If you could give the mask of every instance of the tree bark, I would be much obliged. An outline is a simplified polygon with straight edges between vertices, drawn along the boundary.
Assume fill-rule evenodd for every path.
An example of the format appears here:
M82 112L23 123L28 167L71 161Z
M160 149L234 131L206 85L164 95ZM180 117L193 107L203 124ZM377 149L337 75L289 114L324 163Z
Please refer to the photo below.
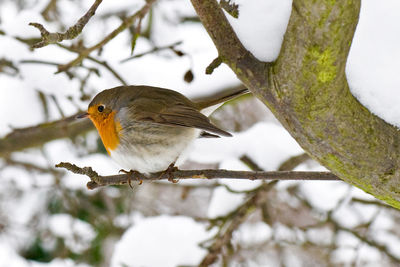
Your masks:
M310 1L306 0L294 0L290 19L279 56L275 62L271 63L260 62L248 51L242 45L232 29L216 0L192 0L192 4L217 48L222 61L229 65L243 83L260 99L266 104L289 132L305 150L315 159L345 181L356 186L395 207L400 208L399 146L399 138L398 129L388 124L371 113L351 95L345 74L345 68L348 54L358 20L361 1L333 0Z

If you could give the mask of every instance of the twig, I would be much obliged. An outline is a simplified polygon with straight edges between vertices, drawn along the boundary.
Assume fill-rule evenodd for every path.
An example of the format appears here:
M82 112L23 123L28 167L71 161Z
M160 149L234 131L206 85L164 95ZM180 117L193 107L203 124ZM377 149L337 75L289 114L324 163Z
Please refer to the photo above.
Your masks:
M335 222L335 225L336 229L342 231L347 232L351 234L362 242L372 247L374 247L386 255L393 261L396 263L400 263L400 258L389 250L386 245L378 243L378 242L367 237L362 235L356 231L352 229L344 227L337 222Z
M308 154L304 153L297 156L294 156L288 159L282 163L278 169L278 171L291 170L293 169L302 163L306 161L311 159L309 155L308 157Z
M127 83L117 71L116 71L105 61L100 60L91 56L87 56L87 59L96 63L102 66L107 69L110 73L124 85L128 85ZM58 46L69 51L74 52L79 54L80 52L79 50L71 46L67 46L60 44L58 44Z
M204 170L177 170L171 172L171 176L177 179L207 179L226 178L237 179L260 180L341 180L336 176L329 172L304 172L282 171L272 171L268 172L256 171L236 171L217 169L206 169ZM91 180L87 185L90 190L101 186L114 185L120 185L129 183L132 180L140 181L145 180L161 180L169 178L161 173L154 173L147 175L140 173L134 173L136 175L124 174L105 176L99 175L89 167L82 168L67 162L61 162L55 166L59 168L64 168L72 172L88 176Z
M250 191L246 192L250 198L237 208L224 217L219 217L215 219L211 220L211 222L222 222L222 225L219 225L219 231L214 238L213 244L208 247L208 253L198 266L205 267L215 263L225 247L229 246L231 242L233 232L247 219L249 215L259 208L262 208L263 217L266 210L266 203L268 199L268 192L273 186L277 184L279 180L275 180L271 182L263 184L259 187ZM278 169L283 173L288 173L299 164L302 163L302 160L293 160L299 156L295 157L292 157L282 163ZM251 158L245 155L240 158L241 160L253 170L258 171L263 170ZM287 162L292 162L292 164L287 164ZM306 159L305 157L301 157L301 159Z
M174 49L176 45L177 46L183 43L181 42L183 41L179 41L172 44L164 46L156 47L148 51L141 53L135 55L127 58L120 61L120 63L124 63L135 58L138 58L152 53L168 49Z
M384 202L383 202L379 200L368 200L354 197L351 199L352 203L358 203L366 205L373 205L386 208L388 209L392 209L398 211L397 209L391 206L390 206Z
M60 32L51 33L45 29L43 25L38 23L29 23L30 26L37 28L40 32L42 37L41 41L33 45L32 44L32 48L39 48L49 45L47 44L52 44L60 42L64 40L69 40L73 39L81 33L84 27L95 13L96 10L100 4L101 4L102 0L95 0L94 4L90 8L78 21L75 25L71 26L65 33L58 33Z
M253 190L253 192L249 194L249 199L236 209L227 215L221 218L217 218L213 221L223 220L223 224L218 232L212 245L207 248L209 252L203 259L199 265L200 267L204 267L209 266L217 260L223 249L225 247L231 243L232 235L235 230L247 219L249 215L253 213L255 210L266 202L269 190L276 184L276 180L272 182L263 184L259 187Z
M59 173L59 171L52 168L47 168L43 167L27 162L17 160L9 158L5 158L5 163L8 165L19 166L24 168L29 171L33 172L46 173L51 173L56 174L54 173Z
M79 53L78 57L66 64L58 66L58 71L57 73L65 71L74 66L78 64L85 58L93 51L98 49L102 47L110 41L120 33L128 27L133 24L136 19L140 19L144 17L148 11L155 0L147 0L146 4L138 11L134 14L128 17L121 23L119 27L118 27L108 35L101 41L93 46L83 50Z
M214 59L207 67L205 73L209 75L213 73L214 70L222 64L222 58L220 57L218 57Z

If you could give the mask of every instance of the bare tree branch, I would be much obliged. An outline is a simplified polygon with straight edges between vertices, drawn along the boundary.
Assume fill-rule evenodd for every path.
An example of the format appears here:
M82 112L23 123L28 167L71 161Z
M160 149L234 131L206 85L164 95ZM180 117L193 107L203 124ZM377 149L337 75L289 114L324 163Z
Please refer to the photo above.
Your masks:
M120 61L120 63L124 63L133 59L137 58L150 54L160 51L164 50L171 49L174 51L176 51L175 48L177 46L183 43L181 42L183 41L179 41L174 43L173 43L169 45L163 46L155 47L152 49L148 51L142 53L136 54L130 57L124 59Z
M29 23L29 25L35 27L40 31L42 39L41 41L33 45L32 44L32 48L39 48L49 45L47 44L52 44L60 42L64 40L69 40L73 39L79 35L82 31L84 27L95 13L99 5L101 4L102 0L96 0L87 12L80 18L76 24L72 26L64 33L60 33L58 32L52 33L45 29L43 25L38 23Z
M218 221L222 221L222 225L219 225L219 231L214 238L213 244L208 247L208 254L204 257L199 266L205 267L215 263L223 251L223 249L229 245L231 241L233 232L247 219L249 215L258 209L265 206L265 204L268 200L268 193L279 180L275 180L267 184L266 182L257 188L247 192L246 192L250 198L237 208L222 218L211 219L211 222ZM291 157L280 165L278 169L283 173L284 170L287 173L296 167L304 161L308 159L308 157L304 157L305 153L299 156ZM239 158L253 170L258 171L263 171L252 159L245 155Z
M341 180L336 176L329 172L304 172L282 171L271 171L267 172L259 171L235 171L219 169L207 169L203 170L176 170L169 173L175 179L207 179L226 178L237 179L260 180ZM86 167L82 168L67 162L62 162L56 165L57 168L64 168L74 173L81 174L88 176L91 180L87 185L90 190L101 186L129 184L133 180L137 181L148 180L159 180L168 179L169 177L162 172L154 173L147 175L137 172L133 174L124 174L105 176L101 176L90 167Z
M292 170L299 165L304 162L311 159L306 153L304 153L297 156L294 156L288 159L282 163L278 169L278 171L291 170Z
M75 120L76 114L75 115L56 121L40 124L36 126L19 129L17 129L0 139L0 157L6 156L12 152L43 145L45 143L55 139L66 138L72 138L77 135L95 129L90 120Z
M277 181L272 182L263 184L259 187L253 190L249 195L249 199L242 204L238 208L231 212L223 218L217 218L212 221L223 221L219 231L216 235L215 239L212 245L207 248L209 252L203 259L199 265L201 267L206 267L216 262L224 247L230 244L232 237L233 232L247 219L249 215L253 213L254 211L265 203L267 199L268 191L275 185Z
M152 5L156 0L147 0L145 5L138 11L134 14L128 17L121 23L119 27L118 27L103 39L103 40L89 48L80 51L78 57L66 64L58 66L58 73L65 71L74 66L80 63L84 58L88 57L91 52L98 49L102 47L110 41L120 33L134 23L138 19L142 19L147 13Z

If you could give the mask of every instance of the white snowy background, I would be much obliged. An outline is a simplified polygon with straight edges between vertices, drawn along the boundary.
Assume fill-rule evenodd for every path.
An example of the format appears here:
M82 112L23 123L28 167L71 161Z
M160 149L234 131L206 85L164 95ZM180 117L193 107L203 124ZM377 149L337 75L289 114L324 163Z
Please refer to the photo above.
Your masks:
M174 57L167 53L160 52L162 56L150 55L121 64L121 60L130 56L129 35L123 32L105 47L102 55L122 76L130 84L144 84L174 89L190 97L209 94L227 86L238 84L237 79L230 69L223 65L216 69L212 75L204 75L204 69L217 56L217 52L205 30L197 23L177 24L177 18L183 15L192 16L196 14L188 1L184 0L158 1L154 10L154 44L158 46L168 45L177 41L184 41L178 48L191 55L191 60L187 57ZM363 0L359 22L348 60L347 75L352 92L368 109L388 122L400 127L400 74L400 2L395 0ZM129 223L129 227L110 253L112 266L160 266L197 265L207 252L197 245L216 233L207 230L205 225L189 217L164 215L147 218L136 212L121 219L121 223ZM14 128L32 126L44 121L43 108L37 98L36 89L55 96L66 115L75 114L79 109L64 97L71 96L81 109L85 109L87 102L80 101L77 82L69 80L64 74L54 75L55 67L26 64L21 66L20 79L0 74L0 136L4 136ZM230 138L197 140L188 158L205 163L220 162L220 168L247 169L237 158L245 153L266 170L275 170L285 159L302 153L301 149L285 130L274 121L265 120ZM0 235L0 266L87 266L70 260L56 259L49 263L39 263L23 259L15 252L30 238L31 230L28 223L34 214L44 208L41 193L51 188L54 182L52 176L26 172L16 167L8 166L1 159L0 182L13 181L23 193L17 202L10 203L2 197L0 205L7 210L13 225L23 225L27 227L16 227L12 233ZM260 59L270 61L277 57L291 10L291 0L236 0L240 7L240 16L238 20L228 17L245 46ZM302 182L300 187L311 203L320 210L328 210L343 202L334 214L342 224L350 227L378 215L373 227L378 233L393 225L389 215L375 207L358 206L356 215L345 203L353 196L366 199L374 199L365 193L342 182ZM44 167L51 166L61 161L74 162L81 166L91 166L101 174L115 174L120 168L105 155L95 154L80 158L66 140L58 140L46 144L42 153L33 149L16 153L13 158L28 161ZM48 1L31 1L31 7L19 12L11 1L0 1L0 29L12 36L37 37L39 31L27 25L30 21L45 24L49 30L59 30L54 24L44 21L39 14ZM86 222L61 214L52 216L48 220L49 228L56 235L65 238L67 244L78 252L86 248L95 235L94 230ZM65 63L76 56L51 45L31 52L27 46L10 37L0 36L0 56L14 60L37 59ZM100 6L95 16L84 29L86 44L94 44L121 22L117 19L110 19L107 24L100 22L97 18L113 10L130 9L130 14L143 5L142 1L105 0ZM230 193L222 187L213 192L207 214L211 218L226 214L243 201L243 195ZM272 231L284 235L286 229L272 228L265 224L240 227L236 237L244 242L264 242L272 238ZM64 25L72 25L91 5L93 1L83 1L78 5L72 1L62 0L60 4L61 15L60 19ZM95 92L121 84L107 72L103 71L101 77L90 76L89 88ZM84 188L87 181L84 177L68 173L60 182L70 188ZM379 253L371 247L365 246L358 251L358 257L371 261L373 266L380 261ZM222 180L234 190L245 190L257 187L260 182ZM391 252L400 257L400 240L382 236ZM344 248L337 252L337 262L346 262L356 257L353 250ZM134 53L140 53L152 49L152 44L144 38L139 38ZM190 67L194 72L194 81L188 85L181 78ZM342 234L339 239L350 247L359 242L349 235ZM50 105L50 120L59 119L60 115L55 105ZM323 170L321 166L303 164L296 170ZM278 186L284 188L295 182L280 182ZM6 187L0 186L0 195L7 191ZM80 236L82 240L75 242L74 235ZM158 17L167 18L168 23ZM93 63L84 61L89 66ZM297 266L295 261L290 266Z

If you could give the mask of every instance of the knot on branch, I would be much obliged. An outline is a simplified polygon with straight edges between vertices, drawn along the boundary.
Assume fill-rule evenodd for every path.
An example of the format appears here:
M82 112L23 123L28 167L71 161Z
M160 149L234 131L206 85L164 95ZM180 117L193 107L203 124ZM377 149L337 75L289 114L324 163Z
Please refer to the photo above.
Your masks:
M33 48L40 48L45 46L49 44L53 44L59 42L63 40L62 34L58 33L52 33L45 29L43 25L38 23L29 23L29 25L34 27L38 29L40 32L42 39L41 41L31 46Z
M64 40L69 40L73 39L79 35L82 31L84 27L95 13L102 0L95 0L95 1L88 11L79 19L77 23L69 28L65 33L52 33L45 29L44 26L38 23L29 23L29 25L35 27L40 31L42 39L41 41L31 46L33 48L40 48L48 45L49 44L54 44L60 42Z

